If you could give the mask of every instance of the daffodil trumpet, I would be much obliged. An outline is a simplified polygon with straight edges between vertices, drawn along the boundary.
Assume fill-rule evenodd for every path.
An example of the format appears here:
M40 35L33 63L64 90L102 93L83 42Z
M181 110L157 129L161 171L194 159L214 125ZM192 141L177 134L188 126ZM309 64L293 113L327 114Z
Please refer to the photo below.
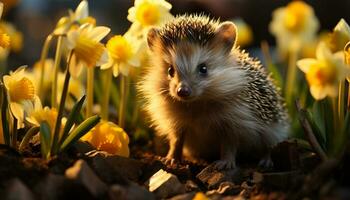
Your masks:
M64 37L65 36L59 35L57 39L57 43L55 56L54 65L54 70L52 82L51 95L51 107L53 108L57 108L57 88L58 80L59 68L62 56L62 49L63 51L62 45Z

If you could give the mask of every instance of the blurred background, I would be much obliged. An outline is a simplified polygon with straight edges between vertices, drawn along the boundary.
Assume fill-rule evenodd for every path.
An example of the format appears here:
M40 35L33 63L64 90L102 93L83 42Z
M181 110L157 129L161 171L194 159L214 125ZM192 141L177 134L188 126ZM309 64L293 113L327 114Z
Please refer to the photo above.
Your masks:
M23 45L22 50L15 53L11 53L9 58L8 63L11 68L15 68L20 65L25 64L30 66L39 59L41 49L44 42L45 38L54 28L58 19L62 16L67 14L67 8L75 9L80 0L4 0L5 8L2 19L11 22L19 31L23 33ZM184 0L168 0L173 6L171 11L173 15L187 13L205 13L222 20L229 20L238 17L242 19L251 27L254 39L246 48L253 50L259 47L262 40L267 40L271 46L275 43L274 39L269 32L268 26L271 20L272 11L277 8L285 5L291 1L281 0ZM128 10L133 5L134 1L130 0L89 0L89 13L96 18L98 25L105 25L111 27L113 34L123 34L131 23L126 19ZM331 30L342 17L350 23L350 0L314 0L312 1L305 1L313 7L321 25L321 30Z

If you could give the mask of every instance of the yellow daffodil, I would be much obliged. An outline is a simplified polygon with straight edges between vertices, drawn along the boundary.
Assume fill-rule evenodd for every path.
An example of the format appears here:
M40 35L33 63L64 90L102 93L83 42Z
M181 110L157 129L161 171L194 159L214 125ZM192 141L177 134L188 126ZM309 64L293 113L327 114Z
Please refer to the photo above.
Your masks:
M76 23L81 25L85 23L88 23L94 26L95 26L96 22L96 21L93 17L89 16L88 7L88 3L86 0L82 0L74 12L71 10L69 10L69 16L63 17L59 20L54 31L55 34L63 34L65 33Z
M134 4L135 5L128 10L128 15L127 19L133 23L135 23L139 25L144 28L152 26L156 26L160 25L173 17L170 13L170 10L172 6L172 5L164 0L135 0Z
M9 37L9 41L10 39L11 43L9 43L10 50L16 53L20 52L22 50L23 44L23 34L19 31L16 29L14 25L8 22L3 21L1 22L0 23L0 30L4 30L4 31Z
M298 50L307 42L313 40L319 27L319 23L317 17L315 16L313 8L308 5L302 1L293 1L285 7L280 8L276 9L273 13L273 18L271 23L269 27L271 33L275 36L277 40L277 44L281 55L285 55L289 52Z
M306 78L310 87L310 91L313 97L317 100L323 99L327 96L335 97L338 93L338 88L339 82L349 75L350 71L345 64L343 60L343 56L336 54L332 54L330 50L327 47L325 43L321 42L317 48L316 55L316 59L312 58L308 58L300 60L297 63L298 67L306 74Z
M52 135L54 132L54 130L57 118L58 113L56 109L54 108L45 107L43 108L40 100L37 96L33 109L29 110L28 111L28 116L26 117L26 121L33 126L41 127L40 126L41 123L46 122L49 126ZM66 118L62 118L61 129L61 133L64 127L67 120Z
M107 69L111 67L113 67L113 75L117 77L119 73L121 73L125 76L128 76L131 67L136 67L140 66L140 61L138 55L138 47L136 47L138 42L133 39L132 37L129 37L118 35L113 37L107 42L106 48L107 46L108 54L109 58L107 63L102 65L101 64L101 69Z
M83 141L87 141L93 145L93 146L99 150L105 151L111 154L127 157L129 156L129 149L128 145L129 143L129 139L128 135L124 132L124 130L117 125L111 122L107 121L102 121L98 124L91 130L85 135L81 138Z
M85 93L85 89L83 83L77 78L71 78L70 81L68 88L68 93L69 95L67 98L65 106L68 109L72 109L75 103L74 99L69 96L72 95L75 99L80 99ZM63 90L64 80L65 76L64 73L59 73L58 78L58 94L61 94ZM60 100L60 95L58 95L57 98L57 102L61 101Z
M5 31L5 29L4 31L1 27L0 29L0 47L4 48L8 48L10 45L10 38ZM1 18L3 11L3 3L0 2L0 18Z
M345 46L350 40L350 28L349 26L344 19L341 19L335 27L332 33L330 33L329 38L327 42L327 44L333 53L334 52L343 51Z
M21 67L14 72L11 72L10 75L4 75L3 80L4 84L7 91L7 96L10 107L10 110L13 115L18 121L18 128L22 128L24 126L23 122L26 112L33 109L36 98L35 91L35 87L33 83L29 78L25 76L25 67Z
M237 45L241 46L242 47L249 45L253 40L253 33L251 27L243 20L239 18L232 20L235 25L236 25L238 33L237 34Z
M84 66L87 67L93 67L102 65L108 61L108 53L104 45L100 42L110 31L109 27L100 26L94 27L89 24L84 24L76 30L70 30L67 34L67 48L73 52L69 69L71 74L75 77L79 76Z
M55 125L58 113L56 109L54 108L45 107L43 108L39 108L34 110L26 119L29 123L35 126L40 126L40 122L41 123L45 121L47 122L50 128L51 132L53 132Z
M210 200L205 194L201 192L197 192L193 198L193 200Z

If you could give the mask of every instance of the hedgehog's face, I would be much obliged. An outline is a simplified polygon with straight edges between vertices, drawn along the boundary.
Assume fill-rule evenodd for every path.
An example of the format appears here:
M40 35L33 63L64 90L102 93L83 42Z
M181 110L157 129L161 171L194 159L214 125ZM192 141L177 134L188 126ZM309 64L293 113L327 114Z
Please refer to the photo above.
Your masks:
M180 40L170 45L165 45L162 41L159 34L159 30L152 28L148 35L148 43L152 52L157 56L156 60L158 60L157 64L161 64L162 77L163 82L166 86L170 96L179 101L189 102L204 99L214 95L216 91L215 84L219 82L220 76L225 75L225 70L232 65L232 60L228 55L234 44L236 33L235 26L231 23L224 23L219 26L211 39L206 44L201 44L185 39Z

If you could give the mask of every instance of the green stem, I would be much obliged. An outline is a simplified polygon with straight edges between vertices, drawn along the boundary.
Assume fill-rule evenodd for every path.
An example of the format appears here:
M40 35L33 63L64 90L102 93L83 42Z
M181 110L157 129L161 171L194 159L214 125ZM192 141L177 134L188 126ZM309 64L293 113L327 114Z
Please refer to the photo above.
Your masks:
M54 72L52 82L52 87L51 100L51 104L52 108L57 108L57 92L58 76L60 65L61 60L62 56L62 52L63 36L61 35L59 36L58 36L56 49L54 65Z
M11 140L10 130L9 125L8 109L7 92L5 86L1 83L2 102L1 107L1 117L2 129L3 133L4 141L5 144L10 146Z
M93 102L93 97L94 79L94 68L92 67L88 67L87 70L87 101L86 114L86 118L92 116Z
M28 144L31 138L38 132L40 128L38 127L33 127L29 129L23 138L20 144L19 149L20 152L23 152L25 148Z
M113 74L112 73L112 68L111 68L106 71L105 72L105 82L104 91L101 108L101 115L102 119L108 121L109 115L109 109L110 91L112 79Z
M52 154L54 154L56 153L58 149L59 133L60 133L61 121L62 118L65 105L66 98L67 98L70 75L69 68L73 52L70 52L69 58L67 62L66 73L64 82L63 89L60 101L59 108L54 131L53 136L52 149L51 147Z
M344 100L345 96L345 80L341 80L343 81L340 81L339 86L338 105L338 109L339 127L341 127L343 126L345 111L344 107L345 103L344 104L345 98Z
M121 75L120 83L120 87L121 97L119 108L119 113L118 117L119 119L118 123L121 128L124 128L125 126L125 122L126 106L128 95L128 88L129 86L128 81L128 77Z
M289 107L291 107L293 104L293 100L295 92L295 90L296 84L295 86L297 68L296 64L298 53L298 51L294 50L296 51L290 51L289 58L287 73L287 77L286 84L285 92L286 102Z
M12 138L12 147L16 149L17 149L17 125L18 121L14 116L13 120L14 118L13 123Z
M38 93L42 100L44 97L44 91L45 67L45 62L47 58L49 50L53 37L53 36L51 33L46 39L44 43L43 49L42 50L40 59L41 69L41 73L39 85L39 93Z

